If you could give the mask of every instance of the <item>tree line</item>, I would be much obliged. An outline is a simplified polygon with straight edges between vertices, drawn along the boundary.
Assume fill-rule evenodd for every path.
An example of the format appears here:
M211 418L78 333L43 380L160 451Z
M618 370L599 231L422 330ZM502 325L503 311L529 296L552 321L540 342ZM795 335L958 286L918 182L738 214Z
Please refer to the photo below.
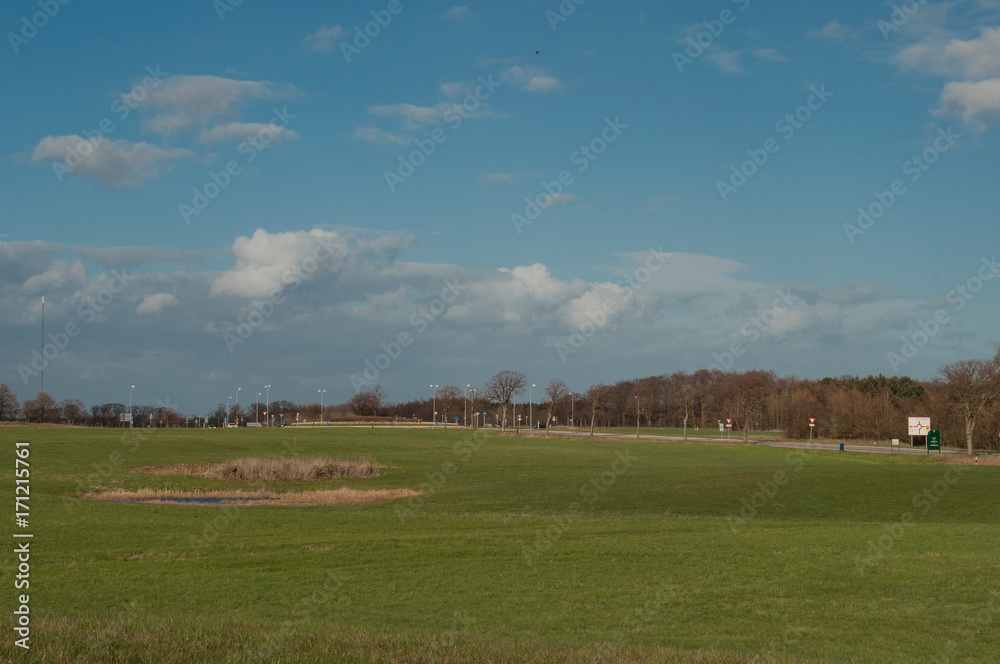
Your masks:
M965 445L968 450L1000 450L1000 349L993 358L965 360L943 366L933 381L917 381L909 377L849 376L811 380L777 376L773 371L728 372L705 369L592 385L584 393L571 392L563 379L553 379L527 402L528 380L524 373L511 370L498 371L483 387L447 385L437 388L429 398L391 404L380 385L358 393L344 404L295 403L287 401L243 405L221 404L206 417L188 417L166 406L133 405L134 426L223 426L237 423L288 424L351 419L436 421L445 425L457 422L471 426L498 426L502 429L539 426L601 427L665 427L682 429L714 429L729 420L745 441L753 431L781 431L785 436L798 439L871 440L907 439L907 417L928 415L947 443ZM0 384L0 419L100 426L127 426L128 407L114 402L86 408L80 400L55 401L44 391L21 404L9 385Z

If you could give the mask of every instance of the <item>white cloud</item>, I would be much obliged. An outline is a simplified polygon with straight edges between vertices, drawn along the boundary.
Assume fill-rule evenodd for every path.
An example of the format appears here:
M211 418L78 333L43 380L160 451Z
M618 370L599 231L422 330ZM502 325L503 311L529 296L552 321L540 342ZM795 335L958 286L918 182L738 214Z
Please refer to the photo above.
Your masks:
M139 104L140 108L160 111L146 123L149 129L162 136L182 132L220 120L232 119L240 105L253 100L270 100L293 97L299 93L295 86L264 81L242 81L214 76L175 75L167 78Z
M46 136L33 148L32 163L47 159L56 160L57 176L61 178L68 174L64 167L71 170L75 177L96 177L112 188L136 187L148 179L170 171L178 160L194 158L195 154L189 150L176 148L166 149L143 142L135 143L129 141L95 137L88 140L76 135Z
M262 143L269 144L273 142L279 143L298 138L298 133L278 124L250 123L244 123L234 122L206 129L201 132L199 140L203 143L209 143L229 141L236 143L252 138L260 139Z
M367 142L390 144L403 144L408 142L406 139L392 132L384 131L372 126L359 126L354 129L351 136L355 139Z
M576 195L566 193L562 192L548 197L545 204L544 208L547 209L562 205L572 205L576 200Z
M539 68L531 66L513 66L503 71L500 75L501 80L514 84L526 91L533 92L555 92L560 90L564 87L562 83Z
M860 30L853 29L843 24L838 19L834 19L818 30L810 31L807 36L814 39L820 39L835 42L854 41L862 34Z
M313 51L320 52L327 52L333 50L342 37L346 34L340 24L329 27L325 24L316 32L308 36L303 39L305 46Z
M165 307L177 305L178 301L175 295L168 293L159 293L155 294L146 295L136 309L137 315L159 314Z
M975 80L980 80L992 77L1000 76L1000 27L983 28L979 37L968 41L952 40L945 46L943 54L945 62L948 66L961 72L964 77Z
M995 119L1000 118L1000 77L988 80L973 82L951 82L946 85L941 97L942 113L956 112L961 114L964 121L968 124L982 127L982 121L986 118Z
M472 13L468 6L462 5L458 6L454 6L450 8L442 15L442 19L460 23L465 21L472 17Z
M439 124L442 120L442 115L448 106L427 107L406 103L399 103L390 105L378 105L369 107L368 112L383 117L402 117L407 121L407 125L412 128L428 124Z

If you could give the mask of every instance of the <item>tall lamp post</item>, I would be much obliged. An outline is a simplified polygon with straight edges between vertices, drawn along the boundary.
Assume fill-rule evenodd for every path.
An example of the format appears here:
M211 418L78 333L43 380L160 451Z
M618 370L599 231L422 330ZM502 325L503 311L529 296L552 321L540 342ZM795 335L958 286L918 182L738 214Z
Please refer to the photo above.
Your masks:
M470 386L472 385L468 384L467 385L465 396L464 412L463 419L463 426L468 429L468 418L467 420L468 412L468 394Z
M320 394L321 398L321 406L320 417L321 421L323 419L324 411L324 397L326 390L322 389L317 391Z
M571 418L570 423L571 427L575 426L575 397L574 393L570 392L571 400Z
M259 398L261 395L261 393L258 393L258 397L257 401L255 405L255 423L259 425L259 415L260 405Z
M231 403L232 399L231 394L227 400L227 407L225 421L226 426L228 427L230 417L232 413L231 408Z
M266 426L270 426L270 419L274 415L270 415L268 411L270 410L269 405L269 391L270 385L266 385L265 388L266 392L265 401L265 412Z
M237 409L236 414L236 424L237 428L239 427L240 413L240 408L239 404L241 388L238 387L238 392L236 400Z
M130 428L134 427L133 426L133 422L132 401L132 391L135 387L135 385L130 385L129 410L129 414Z
M432 429L436 428L436 418L437 414L436 407L436 393L438 385L431 384L430 387L435 389L432 395L432 417L433 415L432 424Z
M533 384L529 387L529 418L527 423L530 430L533 425L532 424L532 389L537 385Z

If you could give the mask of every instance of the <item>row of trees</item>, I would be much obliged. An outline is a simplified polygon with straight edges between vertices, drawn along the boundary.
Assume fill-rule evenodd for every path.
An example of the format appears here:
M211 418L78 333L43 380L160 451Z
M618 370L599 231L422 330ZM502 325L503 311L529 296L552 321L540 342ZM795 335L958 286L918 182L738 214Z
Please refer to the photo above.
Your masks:
M738 373L712 370L666 374L591 386L584 394L570 392L565 382L555 378L529 402L522 401L529 384L525 374L507 369L496 374L482 387L444 385L429 399L389 404L381 385L355 395L346 403L327 406L279 401L241 406L220 403L206 423L220 427L227 422L308 422L356 417L447 421L456 417L478 427L482 412L490 413L485 420L505 428L538 423L585 424L590 428L636 426L682 428L714 428L728 419L746 441L751 431L777 430L792 438L869 439L907 438L907 416L929 416L947 441L964 441L968 450L1000 448L1000 349L993 358L967 360L943 366L936 381L919 382L907 377L868 376L802 380L759 370ZM79 399L57 402L43 392L21 405L9 386L0 383L0 420L26 419L30 421L117 426L128 409L123 404L103 404L87 410ZM188 418L168 407L133 406L135 425L180 426L205 425L204 418ZM810 432L810 418L815 419L815 428Z

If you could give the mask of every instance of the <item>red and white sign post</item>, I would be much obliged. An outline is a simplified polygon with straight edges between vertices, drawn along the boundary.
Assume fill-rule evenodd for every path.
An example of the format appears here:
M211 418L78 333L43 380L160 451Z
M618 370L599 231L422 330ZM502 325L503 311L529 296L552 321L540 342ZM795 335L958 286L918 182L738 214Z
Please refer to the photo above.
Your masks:
M813 432L815 428L815 424L816 418L809 417L811 418L809 418L810 424L809 422L810 432L810 440L814 439L813 438Z

